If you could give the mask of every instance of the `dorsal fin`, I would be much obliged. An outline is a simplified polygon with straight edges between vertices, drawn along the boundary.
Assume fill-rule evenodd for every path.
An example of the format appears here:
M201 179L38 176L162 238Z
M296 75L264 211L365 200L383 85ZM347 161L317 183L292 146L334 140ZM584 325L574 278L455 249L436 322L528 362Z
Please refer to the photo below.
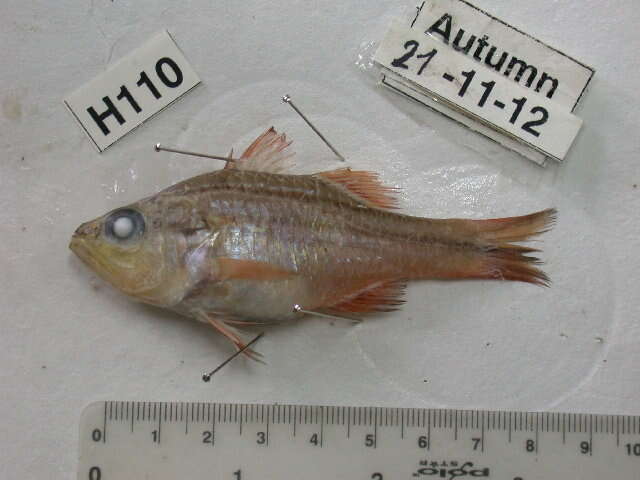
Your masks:
M343 168L335 170L320 172L314 175L328 181L344 189L353 196L359 200L370 206L385 209L398 209L398 201L395 195L399 191L396 188L384 186L380 181L377 173L368 171L354 171L348 168Z
M337 304L327 307L327 311L339 313L362 313L389 312L397 310L404 302L402 298L406 288L406 281L391 280L389 281L380 281L372 283L364 288L346 296L344 299Z
M259 171L273 173L280 173L286 170L292 166L287 161L295 154L292 152L287 152L286 149L292 142L287 140L286 135L277 133L273 126L271 127L254 140L252 144L248 147L237 161L233 163L229 162L225 168L244 170Z

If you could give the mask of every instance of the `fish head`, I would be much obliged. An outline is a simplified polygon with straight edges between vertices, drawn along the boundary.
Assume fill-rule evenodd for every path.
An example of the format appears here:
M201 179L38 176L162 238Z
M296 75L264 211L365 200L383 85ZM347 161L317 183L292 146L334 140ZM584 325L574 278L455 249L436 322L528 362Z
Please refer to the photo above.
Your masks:
M72 236L69 248L100 277L124 293L141 301L160 306L170 306L181 293L175 291L181 280L172 267L171 255L167 252L172 249L151 202L142 201L115 210L79 226Z

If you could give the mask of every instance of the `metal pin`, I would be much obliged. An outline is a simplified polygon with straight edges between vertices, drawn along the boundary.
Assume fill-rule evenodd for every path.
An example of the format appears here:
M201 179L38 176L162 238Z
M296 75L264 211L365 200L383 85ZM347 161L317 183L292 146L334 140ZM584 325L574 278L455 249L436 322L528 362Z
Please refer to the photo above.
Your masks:
M315 311L307 310L296 303L293 307L293 311L296 313L302 313L306 314L313 315L329 319L338 320L344 321L344 320L356 323L361 323L362 321L361 319L353 317L332 315L320 312Z
M257 342L264 334L264 332L262 332L242 348L226 359L226 360L213 370L211 372L203 374L202 379L205 382L209 382L212 376L220 370L236 357L242 353L246 350L253 344Z
M341 161L346 161L345 159L320 132L308 119L295 105L292 101L290 95L286 94L282 97L282 102L289 104L293 109L309 126L323 141Z
M156 152L162 151L181 154L200 157L227 161L230 162L235 162L239 160L237 159L226 157L188 151L187 151L170 148L162 146L160 143L157 143L154 148Z

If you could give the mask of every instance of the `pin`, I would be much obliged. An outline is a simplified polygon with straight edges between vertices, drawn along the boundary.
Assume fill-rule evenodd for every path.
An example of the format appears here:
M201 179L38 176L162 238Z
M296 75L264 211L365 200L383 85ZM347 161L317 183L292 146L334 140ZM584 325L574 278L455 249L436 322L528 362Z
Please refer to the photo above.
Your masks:
M361 319L353 317L332 315L320 312L303 309L300 305L296 304L293 307L293 311L296 313L302 313L306 314L313 315L329 319L338 320L344 321L344 320L356 323L361 323L362 321Z
M242 348L226 359L226 360L213 370L211 372L203 374L202 379L205 382L209 382L212 376L220 370L236 357L249 348L253 344L257 342L264 334L264 332L261 332L252 340Z
M238 159L227 157L187 151L170 148L162 146L160 143L157 143L154 148L156 152L162 151L181 154L200 157L227 161L228 162L236 162Z
M307 118L295 105L292 101L290 95L285 95L281 98L283 102L289 104L293 109L309 126L323 141L341 161L346 161L345 159L319 131Z

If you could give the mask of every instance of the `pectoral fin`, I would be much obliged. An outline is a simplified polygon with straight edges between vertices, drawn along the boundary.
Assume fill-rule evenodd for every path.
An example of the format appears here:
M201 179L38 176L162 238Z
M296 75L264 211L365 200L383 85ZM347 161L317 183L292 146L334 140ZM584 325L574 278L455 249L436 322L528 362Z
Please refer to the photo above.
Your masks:
M263 281L287 279L293 277L296 273L265 262L220 257L216 259L218 269L216 277L220 280L258 280Z

